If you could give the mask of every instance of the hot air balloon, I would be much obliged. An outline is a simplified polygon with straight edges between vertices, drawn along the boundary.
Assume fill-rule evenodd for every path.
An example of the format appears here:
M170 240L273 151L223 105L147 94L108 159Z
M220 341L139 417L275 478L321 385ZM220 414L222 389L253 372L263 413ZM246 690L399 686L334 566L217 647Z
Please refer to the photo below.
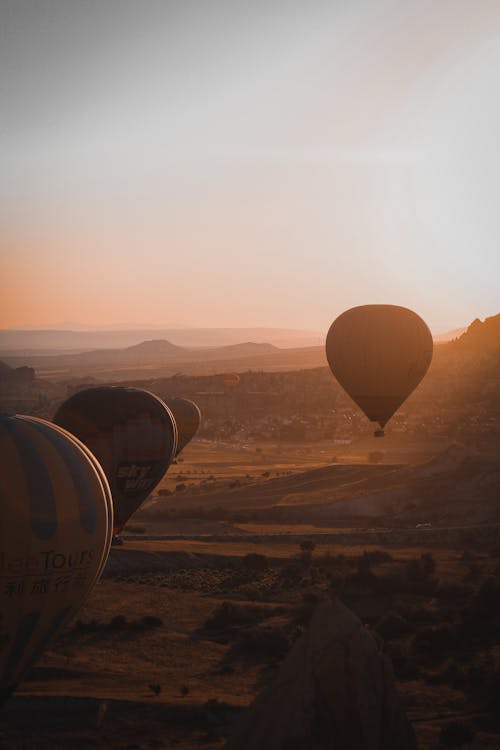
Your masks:
M66 620L78 610L101 572L109 552L113 512L110 491L102 468L77 439L49 422L25 416L2 416L0 420L0 704L6 699Z
M238 374L236 373L226 373L223 377L223 381L225 386L229 386L232 387L238 385L240 382L240 378Z
M179 397L173 398L164 398L165 402L173 414L177 427L177 431L178 435L176 457L194 436L199 428L201 421L201 413L199 407L192 401L188 399Z
M348 309L334 321L328 332L326 340L326 354L330 368L340 384L371 421L379 423L380 428L373 433L378 437L383 436L386 423L416 387L426 373L432 359L433 347L432 336L425 322L415 313L407 308L391 305L365 305Z
M82 390L74 394L61 405L54 416L54 422L75 435L88 447L102 465L110 486L114 503L114 535L119 534L125 524L159 482L168 468L175 454L177 443L177 430L173 416L163 401L153 394L142 389L106 386Z

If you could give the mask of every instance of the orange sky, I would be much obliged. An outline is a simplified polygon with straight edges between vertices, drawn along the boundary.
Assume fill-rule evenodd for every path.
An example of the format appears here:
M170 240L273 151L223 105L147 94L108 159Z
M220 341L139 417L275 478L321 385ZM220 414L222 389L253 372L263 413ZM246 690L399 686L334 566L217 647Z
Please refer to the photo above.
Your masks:
M495 93L500 62L500 5L492 2L381 2L301 3L272 0L256 4L181 2L110 0L105 5L39 1L34 7L8 0L0 10L4 35L0 49L0 71L5 117L0 155L0 326L5 327L75 324L101 327L113 324L184 326L279 326L323 330L344 309L359 304L379 302L407 305L423 315L435 333L499 312L500 255L497 249L500 219L497 194L499 109Z

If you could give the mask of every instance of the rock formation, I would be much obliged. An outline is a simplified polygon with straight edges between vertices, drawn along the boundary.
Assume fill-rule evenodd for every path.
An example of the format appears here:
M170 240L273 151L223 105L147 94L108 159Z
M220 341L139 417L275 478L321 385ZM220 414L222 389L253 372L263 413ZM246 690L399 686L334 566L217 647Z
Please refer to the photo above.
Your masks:
M359 619L337 599L327 597L318 604L306 632L300 637L283 663L275 679L256 699L236 726L226 746L226 750L415 750L416 744L412 728L402 708L395 686L391 662L387 655L382 652L376 640L363 626Z

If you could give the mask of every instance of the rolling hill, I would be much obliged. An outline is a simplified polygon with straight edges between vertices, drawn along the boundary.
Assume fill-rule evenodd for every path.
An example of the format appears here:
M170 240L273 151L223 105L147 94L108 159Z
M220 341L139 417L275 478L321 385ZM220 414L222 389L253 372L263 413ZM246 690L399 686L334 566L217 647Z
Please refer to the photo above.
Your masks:
M331 522L353 519L365 520L369 524L413 525L420 522L430 522L434 525L464 525L500 522L500 459L495 461L470 452L463 446L456 443L429 461L409 466L356 464L348 465L331 465L283 477L254 482L242 487L189 494L184 492L181 499L175 496L153 500L136 516L152 519L182 504L182 508L224 509L228 511L246 513L251 517L272 521Z

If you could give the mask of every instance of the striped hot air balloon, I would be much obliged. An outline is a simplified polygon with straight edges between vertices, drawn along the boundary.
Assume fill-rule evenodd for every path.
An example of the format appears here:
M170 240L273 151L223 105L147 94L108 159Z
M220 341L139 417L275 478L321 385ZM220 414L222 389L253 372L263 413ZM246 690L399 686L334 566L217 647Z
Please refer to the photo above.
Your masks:
M73 434L85 444L96 457L103 468L112 492L114 507L114 533L119 534L131 515L137 510L161 479L168 468L175 454L177 445L177 429L173 415L162 400L150 392L140 389L115 386L104 386L82 390L74 394L61 405L54 416L54 422Z
M5 700L65 621L78 610L101 572L108 555L111 538L112 511L110 491L103 471L95 459L77 439L47 421L24 416L0 416L0 702Z
M164 398L165 402L173 414L177 426L178 438L176 456L182 451L185 446L189 443L196 433L200 426L201 420L201 413L199 408L196 403L188 399L179 397L173 398Z

